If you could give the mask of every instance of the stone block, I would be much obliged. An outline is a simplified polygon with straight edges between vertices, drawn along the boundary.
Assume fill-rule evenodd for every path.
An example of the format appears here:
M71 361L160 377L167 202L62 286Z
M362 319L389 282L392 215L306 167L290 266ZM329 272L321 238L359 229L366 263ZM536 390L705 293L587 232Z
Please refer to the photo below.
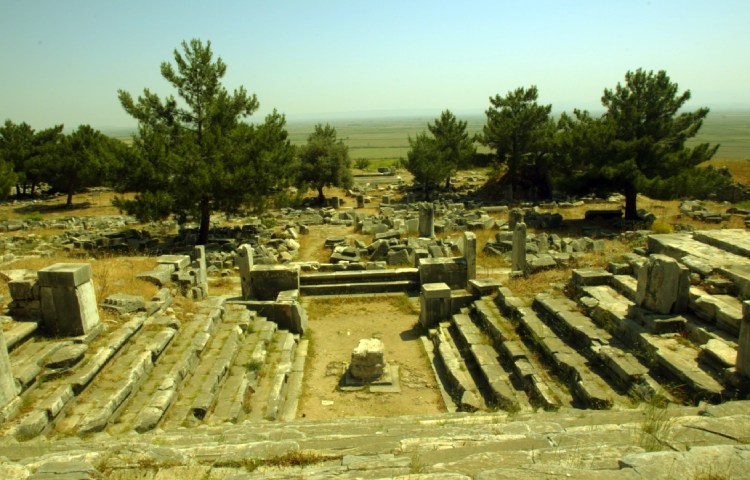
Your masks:
M3 407L12 401L17 396L17 391L14 377L11 370L11 366L5 338L1 328L0 331L0 408Z
M57 263L38 271L39 287L55 287L74 288L91 280L92 276L90 264Z
M466 287L468 281L466 264L463 258L429 258L427 259L419 259L419 275L421 284L438 283L446 283L450 288L457 289L462 289Z
M21 300L26 301L33 300L38 297L38 283L36 278L25 278L14 280L8 282L8 287L11 298L15 301Z
M420 296L420 323L427 329L435 327L438 323L449 318L451 314L451 289L446 283L429 283L422 285Z
M299 272L296 268L287 266L265 265L255 265L251 271L250 276L253 298L259 300L276 300L279 293L283 291L299 289Z
M190 257L186 255L163 255L157 258L157 264L162 265L167 265L171 266L174 271L182 270L190 266Z
M40 305L43 322L47 331L54 335L71 336L85 335L99 324L99 319L94 286L90 278L91 268L86 264L56 264L46 269L49 273L42 275L42 270L39 271L40 277ZM77 283L88 274L89 281ZM56 265L65 265L57 268Z
M349 368L349 373L357 380L367 381L377 379L381 377L385 371L384 350L384 346L381 340L373 338L361 339L352 353Z
M688 268L680 264L674 259L662 254L652 254L638 273L638 287L636 301L638 305L661 314L678 313L683 313L687 310L690 284Z
M743 301L743 317L741 322L738 340L736 367L738 373L750 379L750 301Z
M101 304L102 308L116 311L119 313L128 313L140 310L145 309L145 299L141 296L119 293L108 296Z

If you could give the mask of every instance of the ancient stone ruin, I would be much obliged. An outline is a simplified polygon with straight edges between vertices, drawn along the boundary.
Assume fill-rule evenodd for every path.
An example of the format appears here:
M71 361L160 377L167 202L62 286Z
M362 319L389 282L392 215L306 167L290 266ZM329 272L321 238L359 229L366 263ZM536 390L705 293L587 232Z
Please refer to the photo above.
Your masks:
M216 230L209 248L188 247L189 232L163 243L145 235L126 237L79 233L79 248L154 248L153 266L135 276L159 288L151 299L117 291L101 300L100 307L116 316L117 322L100 319L90 267L86 261L52 264L37 271L3 271L10 294L0 337L0 478L383 478L487 479L504 478L700 478L708 469L727 478L744 478L750 465L748 397L750 387L750 286L750 235L744 230L711 230L670 234L622 233L643 239L644 244L597 267L578 267L575 262L602 249L601 239L541 230L561 220L539 209L513 209L442 202L411 204L394 203L388 190L377 215L364 215L345 208L287 210L273 235L257 223ZM419 308L408 328L417 334L442 400L443 414L374 418L363 408L361 417L309 420L299 416L306 371L314 357L308 334L319 319L304 308L305 297L404 294ZM335 373L345 394L366 403L406 389L400 365L391 361L380 338L357 336L358 344ZM306 231L320 225L340 225L371 240L333 235L319 248L330 253L331 261L323 263L297 259ZM570 269L569 277L533 296L512 289L512 277L530 279L547 269ZM486 273L478 265L478 250L508 257L508 269ZM212 280L237 279L233 294L215 295ZM491 231L486 244L478 246L478 232ZM359 193L363 206L377 197ZM174 308L186 298L191 309Z

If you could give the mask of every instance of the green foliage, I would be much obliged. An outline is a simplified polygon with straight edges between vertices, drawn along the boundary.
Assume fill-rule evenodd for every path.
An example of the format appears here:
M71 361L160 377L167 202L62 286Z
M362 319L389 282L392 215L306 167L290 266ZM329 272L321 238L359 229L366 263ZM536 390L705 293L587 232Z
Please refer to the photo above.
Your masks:
M725 182L709 170L699 170L697 165L712 158L718 147L702 143L688 149L685 142L696 135L709 111L704 107L694 112L678 113L690 96L689 90L679 94L677 84L672 83L664 71L654 73L640 70L626 73L624 85L619 83L614 90L605 89L601 104L608 110L599 118L593 118L587 112L575 111L573 117L564 115L558 124L560 133L558 140L564 158L560 160L574 176L568 187L575 190L590 188L624 193L626 200L626 219L637 218L636 196L638 192L650 192L662 197L673 197L688 193L690 186L701 188L700 182L707 174L706 185L712 188Z
M44 169L43 177L54 189L65 192L67 196L67 205L72 205L73 195L82 188L96 185L107 176L107 172L112 162L110 142L115 142L88 125L81 125L72 133L64 137L57 150L57 154L49 156Z
M359 158L355 160L355 167L361 170L366 170L369 166L370 162L371 161L365 158Z
M421 132L414 138L409 137L410 150L407 154L407 158L403 165L414 177L414 182L423 187L426 195L443 181L449 182L450 177L457 169L467 167L477 151L467 130L467 122L458 120L452 112L445 110L435 122L427 125L429 133Z
M7 120L0 129L0 158L8 164L4 167L6 171L10 167L13 171L14 175L3 176L2 184L17 182L21 193L25 194L28 187L33 195L33 193L40 182L44 180L48 163L54 160L58 153L58 149L63 139L63 126L59 125L37 132L24 122L20 124L14 124L11 120Z
M530 166L538 172L544 172L547 167L546 163L552 144L554 124L550 118L551 105L541 105L537 104L538 94L536 86L532 86L527 89L522 87L510 92L504 97L498 95L490 98L491 107L486 111L487 121L480 139L483 144L496 152L497 161L507 167L506 175L508 183L512 189L519 185L521 171Z
M302 187L309 185L318 190L318 198L321 204L324 200L323 188L332 186L346 188L350 187L353 181L350 168L351 162L348 151L348 147L341 140L337 140L336 129L330 125L315 124L313 133L309 135L306 144L299 148L299 157L300 161L299 174L297 181L298 186Z
M16 179L16 176L13 170L12 163L6 161L0 157L0 200L7 198L14 183Z
M466 121L459 121L451 111L445 109L432 125L428 123L428 129L434 138L436 148L440 153L444 161L451 165L452 173L459 169L467 168L476 152L472 137L468 133Z
M410 147L404 167L414 176L414 183L422 186L426 196L428 196L430 190L436 187L451 174L453 170L453 166L439 149L435 139L429 136L426 132L422 132L413 139L409 138Z
M210 42L204 44L198 39L182 43L182 53L174 50L174 65L166 62L161 63L161 74L177 91L179 101L172 96L161 99L146 88L136 102L128 92L118 91L119 99L125 110L139 122L139 133L135 139L132 152L124 154L129 163L129 173L119 188L136 188L139 193L134 201L118 201L118 205L142 219L161 218L171 213L182 223L190 218L200 218L199 245L207 241L211 212L218 210L234 212L245 202L250 201L262 209L264 196L275 189L288 184L288 175L284 174L293 160L293 148L288 139L284 116L274 111L257 127L240 121L258 109L256 95L249 95L242 86L230 93L221 83L227 69L220 57L214 60Z

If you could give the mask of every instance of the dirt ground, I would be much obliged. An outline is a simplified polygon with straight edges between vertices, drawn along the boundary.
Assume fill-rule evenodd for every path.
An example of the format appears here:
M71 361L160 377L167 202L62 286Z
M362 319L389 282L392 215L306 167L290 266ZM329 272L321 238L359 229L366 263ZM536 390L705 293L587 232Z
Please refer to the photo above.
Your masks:
M330 419L338 417L365 416L386 416L439 413L445 410L434 376L419 338L417 306L405 294L345 297L308 297L304 301L308 317L308 332L310 343L302 396L298 410L298 417L312 419ZM383 341L385 349L385 362L398 364L401 393L371 393L366 389L358 391L340 391L337 387L343 371L360 339L377 337Z

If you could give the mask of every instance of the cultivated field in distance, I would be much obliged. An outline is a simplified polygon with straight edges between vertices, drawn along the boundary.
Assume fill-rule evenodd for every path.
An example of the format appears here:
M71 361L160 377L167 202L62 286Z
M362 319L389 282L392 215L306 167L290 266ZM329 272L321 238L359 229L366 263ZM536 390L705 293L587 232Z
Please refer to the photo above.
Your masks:
M354 160L362 158L370 160L371 168L391 165L401 157L405 158L409 149L408 138L426 129L427 122L433 122L440 112L436 112L433 117L426 116L354 119L336 119L328 122L337 129L338 138L342 139L349 147L350 157ZM690 144L706 142L722 145L717 154L710 163L718 167L728 162L750 160L750 112L736 111L711 111L697 137ZM287 125L292 144L303 145L317 121L289 121ZM482 114L469 116L458 115L458 119L467 121L470 134L480 133L486 121L486 117ZM129 142L132 133L126 129L103 131L112 136ZM253 121L263 121L259 117Z

